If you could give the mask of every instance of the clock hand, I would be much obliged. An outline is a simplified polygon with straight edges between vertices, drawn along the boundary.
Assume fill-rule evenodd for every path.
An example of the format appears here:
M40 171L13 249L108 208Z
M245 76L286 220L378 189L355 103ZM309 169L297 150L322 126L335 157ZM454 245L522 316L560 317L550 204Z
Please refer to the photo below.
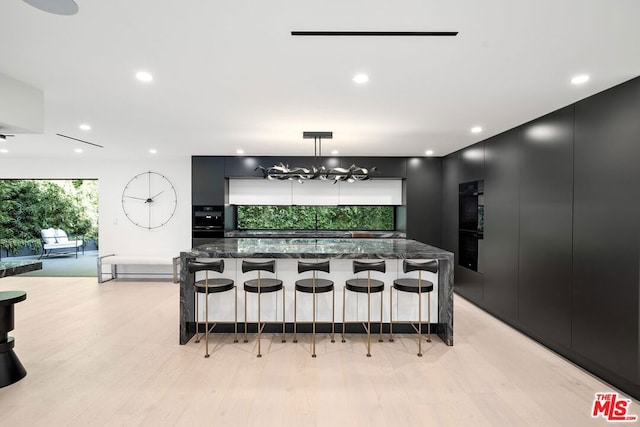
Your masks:
M148 199L147 198L147 202L153 202L154 199L166 191L164 190L162 191L157 194L153 196Z
M148 199L137 197L132 196L124 195L126 196L122 196L124 197L140 200L142 200L146 202L147 200Z

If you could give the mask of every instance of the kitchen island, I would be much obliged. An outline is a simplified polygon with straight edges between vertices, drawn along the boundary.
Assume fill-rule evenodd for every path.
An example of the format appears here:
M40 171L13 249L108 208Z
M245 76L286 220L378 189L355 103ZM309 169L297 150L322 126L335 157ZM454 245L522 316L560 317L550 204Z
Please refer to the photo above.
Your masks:
M320 238L221 238L181 253L180 294L180 344L186 344L195 333L195 295L192 275L187 272L188 260L196 258L225 259L225 269L223 276L233 279L241 293L243 281L250 277L243 274L240 267L242 259L276 259L276 276L284 282L286 289L286 306L275 310L287 309L285 319L289 324L293 319L293 284L298 277L296 266L298 260L331 260L331 273L327 276L335 282L337 292L340 293L346 279L353 276L351 268L352 259L377 260L383 259L387 261L387 272L382 279L386 283L383 302L386 306L383 318L388 324L388 291L395 278L403 277L402 259L421 260L437 259L439 263L439 273L428 279L435 285L432 316L435 331L447 345L453 345L453 254L444 250L412 240L400 239L342 239ZM210 318L231 318L232 301L223 302L210 309ZM395 302L399 306L393 310L401 316L396 320L402 321L402 315L414 309L414 304L408 300ZM361 318L365 306L356 300L353 307ZM243 313L241 297L239 299L238 316ZM341 330L341 318L336 318L337 330ZM198 313L199 318L204 318L204 313ZM245 320L238 317L239 324ZM272 316L281 315L275 311ZM336 313L342 312L336 308Z

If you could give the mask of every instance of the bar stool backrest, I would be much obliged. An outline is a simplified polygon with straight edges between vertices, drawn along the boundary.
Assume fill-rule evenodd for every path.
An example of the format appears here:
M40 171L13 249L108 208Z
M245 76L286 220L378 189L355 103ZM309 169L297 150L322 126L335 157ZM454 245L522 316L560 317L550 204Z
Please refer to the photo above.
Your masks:
M359 273L365 271L373 271L386 272L386 264L384 260L376 262L363 262L355 260L353 262L353 273Z
M243 260L242 265L242 272L245 273L251 271L265 271L273 273L275 272L275 260L268 261L264 262L255 262Z
M329 261L319 262L315 263L300 261L298 261L298 273L310 271L320 271L328 273L330 272L330 265Z
M414 271L425 271L433 273L438 273L438 264L437 260L431 260L424 262L420 262L403 260L403 272L406 273Z
M189 273L195 273L195 272L207 270L216 272L221 273L224 271L224 260L210 261L211 262L198 261L193 259L188 261L188 269Z

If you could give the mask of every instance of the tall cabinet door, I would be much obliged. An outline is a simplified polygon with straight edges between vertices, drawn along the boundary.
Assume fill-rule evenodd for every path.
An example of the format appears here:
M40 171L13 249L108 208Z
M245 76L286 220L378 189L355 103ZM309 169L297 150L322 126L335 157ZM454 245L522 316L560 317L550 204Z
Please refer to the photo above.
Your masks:
M575 351L628 380L639 382L638 372L640 259L640 78L576 103L575 149L574 265L572 346Z
M456 256L456 265L457 263L458 227L458 183L459 153L454 153L447 156L442 159L442 185L443 189L442 196L442 248L454 253Z
M550 344L561 345L566 349L570 348L571 330L572 240L573 166L573 139L574 107L570 106L523 125L522 140L522 160L520 170L520 215L519 270L519 321L538 337Z
M508 321L515 321L518 316L518 255L519 233L519 178L521 129L514 129L485 141L485 189L484 193L485 207L484 218L485 222L484 233L484 292L483 305L492 313Z
M192 156L192 205L225 205L225 161L224 157L203 156Z
M440 247L442 242L441 235L442 213L441 207L442 193L442 158L414 158L408 159L407 166L406 194L407 216L407 238Z

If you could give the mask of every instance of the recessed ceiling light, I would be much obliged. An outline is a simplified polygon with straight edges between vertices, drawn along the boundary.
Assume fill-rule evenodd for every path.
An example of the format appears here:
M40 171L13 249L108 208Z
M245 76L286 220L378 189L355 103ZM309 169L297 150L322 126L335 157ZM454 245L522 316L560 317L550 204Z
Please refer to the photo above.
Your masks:
M340 153L339 152L338 150L332 150L331 153L332 155L336 155Z
M144 71L140 71L136 73L136 78L142 82L150 82L153 80L153 76L148 72Z
M155 149L149 149L149 153L152 154L157 154L157 150Z
M74 149L74 152L77 153L82 153L83 151L82 149L78 148Z
M244 150L240 149L237 149L236 152L238 155L242 155L244 154Z
M472 127L471 130L472 133L478 133L482 132L482 128L478 126L474 126L476 127Z
M79 125L79 127L81 130L88 131L92 129L90 125L88 124L83 124Z
M369 79L368 75L362 73L358 73L360 74L356 74L353 78L353 81L358 84L363 84L368 82L369 80Z
M5 154L9 152L7 149L0 149L0 153L1 153Z
M432 150L428 150L424 153L428 156L432 156L434 153L434 151Z
M574 77L571 79L571 83L576 85L578 84L582 84L586 82L590 79L589 75L584 74L582 75L578 75Z

